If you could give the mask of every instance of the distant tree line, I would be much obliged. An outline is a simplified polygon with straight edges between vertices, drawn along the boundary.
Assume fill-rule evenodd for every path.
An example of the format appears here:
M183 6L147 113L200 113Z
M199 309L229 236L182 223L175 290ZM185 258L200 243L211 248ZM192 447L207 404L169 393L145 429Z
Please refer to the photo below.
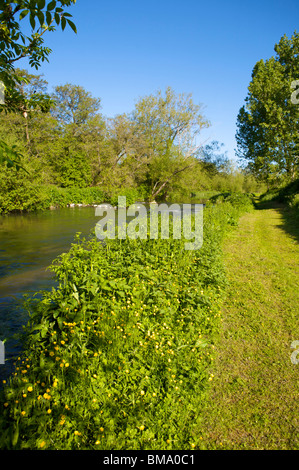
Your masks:
M2 168L2 178L14 175L16 185L21 178L25 183L33 180L40 185L54 185L65 188L72 187L84 188L93 186L103 188L110 193L121 188L139 188L146 198L150 199L170 197L176 195L183 197L204 190L256 190L256 184L253 178L236 168L222 151L223 146L217 142L202 145L200 138L200 131L210 125L202 114L201 106L194 104L191 95L175 93L171 88L140 98L132 112L106 118L101 113L101 100L94 97L81 86L68 83L61 86L56 86L53 93L49 95L46 80L40 75L33 75L24 70L16 69L18 80L17 91L23 98L23 112L2 113L0 124L0 138L22 155L21 163L26 172L21 175L12 168ZM35 96L48 96L48 108L44 109L43 104L35 102Z

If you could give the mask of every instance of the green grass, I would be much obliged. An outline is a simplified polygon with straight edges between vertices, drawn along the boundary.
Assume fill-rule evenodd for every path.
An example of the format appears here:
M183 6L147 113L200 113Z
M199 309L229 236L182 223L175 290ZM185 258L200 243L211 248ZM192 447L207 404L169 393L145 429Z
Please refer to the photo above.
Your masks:
M230 233L224 244L225 262L229 285L227 296L223 309L223 325L220 339L217 345L213 384L210 396L205 406L205 411L198 423L197 436L203 449L299 449L299 409L298 398L299 376L299 366L291 363L291 342L299 339L299 323L298 316L299 294L298 277L299 255L298 242L299 236L298 219L294 218L292 211L280 205L273 206L264 204L262 209L243 216L238 230Z

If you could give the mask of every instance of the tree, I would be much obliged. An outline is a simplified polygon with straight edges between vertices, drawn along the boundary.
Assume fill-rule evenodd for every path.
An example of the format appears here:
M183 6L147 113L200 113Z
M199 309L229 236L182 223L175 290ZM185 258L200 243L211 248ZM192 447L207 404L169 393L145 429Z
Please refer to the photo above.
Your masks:
M56 182L64 186L71 186L75 185L84 186L88 186L94 182L98 164L105 126L103 118L99 112L100 106L100 99L94 97L81 86L69 84L61 86L57 86L52 97L54 105L51 110L51 114L58 124L58 130L60 134L59 141L59 150L56 145L56 151L51 160L51 165L55 169L56 177Z
M181 173L196 164L196 158L202 145L196 141L202 129L209 126L209 122L205 119L201 113L201 105L194 105L191 94L182 94L176 95L172 89L168 87L163 95L160 90L154 95L150 95L140 99L137 103L132 117L138 131L138 135L142 136L147 145L148 149L147 154L150 158L148 162L147 183L151 188L151 194L153 199L161 193L167 185Z
M248 94L245 100L245 105L240 109L237 119L237 130L236 137L239 157L259 179L269 182L275 178L284 178L291 181L298 176L299 151L298 144L299 118L299 107L294 105L291 100L292 92L292 84L299 74L298 60L299 48L299 36L296 32L289 41L285 35L275 47L276 55L265 61L261 60L255 66L252 73L252 79L248 88Z
M61 86L57 86L53 95L52 96L55 104L51 112L53 116L57 119L59 123L63 126L71 125L76 133L79 127L87 123L98 114L100 107L100 99L92 97L90 93L86 91L83 87L74 85L68 83L68 84Z
M227 156L227 152L221 153L221 151L224 146L224 144L214 140L210 144L206 144L202 149L202 159L201 157L202 162L201 164L203 169L211 176L213 176L220 172L227 171L230 164L229 160Z
M100 171L102 183L119 188L126 186L131 187L142 184L144 180L147 170L147 166L150 160L152 154L151 149L143 134L141 133L137 122L134 121L131 115L123 114L107 120L107 138L106 142L110 144L105 148L105 155L102 156L102 163Z
M71 19L71 15L65 11L65 8L77 2L74 0L53 0L49 1L43 0L16 0L10 1L4 0L0 0L0 80L4 86L5 90L5 103L0 106L0 112L16 112L26 115L26 99L20 87L24 81L24 77L20 77L15 68L15 63L26 57L29 61L29 64L37 70L40 66L42 62L47 61L51 50L44 46L44 34L49 31L55 31L55 27L60 26L64 30L67 24L76 32L76 27ZM19 160L20 156L14 149L10 149L10 158L4 149L8 146L4 141L0 141L0 163L5 161L13 163L14 159ZM31 103L31 107L35 106L48 110L50 105L50 96L40 93L35 96ZM32 30L31 36L27 36L20 27L24 25L25 18L28 20Z

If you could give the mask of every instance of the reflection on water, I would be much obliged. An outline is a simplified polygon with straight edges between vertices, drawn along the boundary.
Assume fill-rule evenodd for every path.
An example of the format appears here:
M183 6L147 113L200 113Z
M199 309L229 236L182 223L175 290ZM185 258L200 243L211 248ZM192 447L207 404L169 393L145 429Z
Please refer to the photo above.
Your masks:
M79 232L87 236L94 228L97 221L93 207L76 208L63 209L34 214L19 215L12 215L0 217L0 340L6 339L5 348L5 354L6 362L5 366L0 365L0 381L11 372L12 364L12 359L19 351L19 342L14 336L27 321L27 316L22 306L23 294L32 294L40 290L51 289L55 284L52 272L46 269L58 255L69 250L71 244L74 240L75 234Z

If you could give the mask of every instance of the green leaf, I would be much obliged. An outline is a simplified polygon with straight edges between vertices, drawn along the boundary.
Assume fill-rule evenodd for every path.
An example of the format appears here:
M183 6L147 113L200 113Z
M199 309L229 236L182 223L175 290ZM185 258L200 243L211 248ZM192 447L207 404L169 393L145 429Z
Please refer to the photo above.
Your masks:
M67 21L72 30L77 34L77 30L76 26L71 20L67 19Z
M45 6L45 0L37 0L37 4L39 9L42 10Z
M30 15L30 24L33 30L35 29L36 24L34 16L31 14Z
M19 438L19 427L18 422L17 422L12 438L12 444L14 447L17 443Z
M41 354L39 364L41 369L44 368L45 364L45 360L43 356Z
M57 13L55 13L55 16L54 14L56 23L58 26L60 23L60 15Z
M49 26L52 20L52 16L50 12L48 10L46 13L46 21L48 26Z
M66 19L62 16L61 20L61 24L62 30L64 30L66 26Z
M38 11L37 14L40 24L40 26L43 26L45 18L43 13L40 11Z
M23 10L20 14L19 20L21 20L27 16L29 12L28 8L27 10Z
M53 10L56 6L56 0L54 0L50 2L47 7L47 11L49 11Z

